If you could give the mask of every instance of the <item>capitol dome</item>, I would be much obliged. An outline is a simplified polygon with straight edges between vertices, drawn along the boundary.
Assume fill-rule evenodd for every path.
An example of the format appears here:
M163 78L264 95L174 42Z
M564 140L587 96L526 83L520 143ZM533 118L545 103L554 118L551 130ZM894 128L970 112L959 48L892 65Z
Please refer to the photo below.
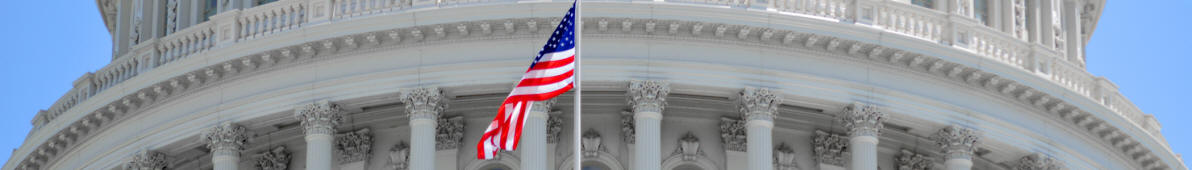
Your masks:
M555 101L538 103L530 115L521 148L489 160L476 160L476 144L514 83L573 2L560 0L95 0L113 41L111 64L78 78L71 89L50 107L37 113L29 136L2 168L6 170L59 169L425 169L448 170L572 169L578 156L584 169L617 170L657 169L672 170L815 170L872 169L895 170L962 169L990 170L1117 169L1174 170L1188 169L1163 138L1158 121L1125 98L1113 82L1085 71L1085 47L1105 6L1105 0L586 0L582 2L582 125L575 127L573 93L565 93ZM572 140L574 128L582 130L580 142Z

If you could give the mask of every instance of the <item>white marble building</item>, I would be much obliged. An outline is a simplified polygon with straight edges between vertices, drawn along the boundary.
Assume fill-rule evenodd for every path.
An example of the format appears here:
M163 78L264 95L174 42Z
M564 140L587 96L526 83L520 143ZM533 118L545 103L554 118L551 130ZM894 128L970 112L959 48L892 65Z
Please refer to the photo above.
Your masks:
M1084 48L1106 3L1102 0L592 0L583 3L584 111L582 127L574 127L571 93L532 114L519 152L501 152L499 160L475 160L475 143L514 82L571 2L556 0L96 0L114 43L111 63L100 70L80 76L69 93L31 120L34 128L2 169L436 169L440 170L567 169L578 155L587 169L778 170L848 169L918 170L931 169L1143 169L1147 170L1188 169L1161 136L1158 122L1121 95L1112 81L1086 73ZM582 153L571 153L572 128L582 129Z

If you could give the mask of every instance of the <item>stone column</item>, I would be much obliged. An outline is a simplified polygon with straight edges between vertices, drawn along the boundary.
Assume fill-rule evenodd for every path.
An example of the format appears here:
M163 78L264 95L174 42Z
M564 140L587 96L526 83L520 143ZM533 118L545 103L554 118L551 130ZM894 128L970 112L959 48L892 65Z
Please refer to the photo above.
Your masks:
M240 153L245 147L247 140L247 136L246 129L241 126L233 124L229 122L224 122L224 123L206 130L203 135L203 139L207 142L207 147L212 151L212 161L214 170L234 170L238 169L238 165L240 158Z
M630 82L627 96L634 115L635 151L634 149L635 160L633 169L661 169L660 125L662 117L662 112L666 104L665 98L669 95L669 83L658 81L635 81Z
M782 103L782 99L768 89L756 88L746 88L741 94L739 102L739 109L746 122L747 142L748 164L747 166L749 170L769 170L773 169L772 129L774 125L773 119L777 111L777 106Z
M840 120L848 131L850 144L849 150L852 152L852 169L859 170L877 170L877 145L879 142L880 131L883 127L883 118L886 114L879 111L877 106L858 103L852 103L844 109L844 113Z
M1023 157L1019 159L1018 164L1014 169L1023 170L1057 170L1066 169L1057 161L1053 158L1047 155L1040 153L1036 153Z
M548 170L547 156L548 157L546 149L547 143L547 122L551 108L556 101L553 99L551 100L533 102L531 109L525 123L521 140L518 149L521 153L521 168L527 170Z
M400 97L405 106L406 111L409 115L409 123L411 130L411 134L410 141L411 145L410 154L410 169L427 170L435 170L436 136L437 119L439 115L446 106L441 90L435 87L429 87L427 88L420 88L410 89L403 92Z
M979 137L976 131L968 128L961 127L956 125L952 125L938 131L934 136L936 142L945 153L945 170L969 170L972 166L972 155L975 150L975 145Z
M143 151L133 156L132 160L125 164L125 170L159 170L163 169L168 168L167 157L166 155L159 152L151 151Z
M339 106L326 100L321 100L314 103L303 106L295 109L295 117L300 120L305 135L306 147L306 169L315 170L328 170L332 169L332 143L334 138L335 128L342 119L342 113Z

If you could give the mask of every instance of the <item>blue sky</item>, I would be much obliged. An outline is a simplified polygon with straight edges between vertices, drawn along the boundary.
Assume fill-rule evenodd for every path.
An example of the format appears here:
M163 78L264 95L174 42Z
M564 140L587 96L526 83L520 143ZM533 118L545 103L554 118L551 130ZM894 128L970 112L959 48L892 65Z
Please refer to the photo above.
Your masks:
M0 148L6 151L0 152L0 160L7 161L13 149L20 146L31 127L30 120L38 110L47 108L62 95L71 88L71 83L82 74L97 70L107 64L111 57L111 40L93 1L10 1L0 7L0 24L0 33L5 40L0 42L0 49L4 54L0 63L0 99L0 113L6 116L0 120ZM1093 37L1087 48L1088 68L1093 74L1106 77L1119 85L1122 92L1145 112L1155 114L1163 126L1163 133L1176 153L1192 153L1192 133L1188 133L1192 128L1192 114L1188 114L1192 93L1192 71L1188 71L1192 62L1192 30L1192 0L1168 0L1139 3L1118 0L1110 1L1101 17Z

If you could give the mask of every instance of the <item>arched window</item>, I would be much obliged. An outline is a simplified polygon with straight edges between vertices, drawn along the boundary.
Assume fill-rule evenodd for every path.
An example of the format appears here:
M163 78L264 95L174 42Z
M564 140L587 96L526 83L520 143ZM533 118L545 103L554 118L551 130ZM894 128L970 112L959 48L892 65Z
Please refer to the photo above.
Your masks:
M584 161L582 165L582 170L611 170L611 168L609 166L597 161Z
M681 165L674 168L671 170L704 170L704 169L696 165L690 164L683 164L685 165Z
M506 165L499 163L494 163L484 166L478 170L513 170L512 168Z

